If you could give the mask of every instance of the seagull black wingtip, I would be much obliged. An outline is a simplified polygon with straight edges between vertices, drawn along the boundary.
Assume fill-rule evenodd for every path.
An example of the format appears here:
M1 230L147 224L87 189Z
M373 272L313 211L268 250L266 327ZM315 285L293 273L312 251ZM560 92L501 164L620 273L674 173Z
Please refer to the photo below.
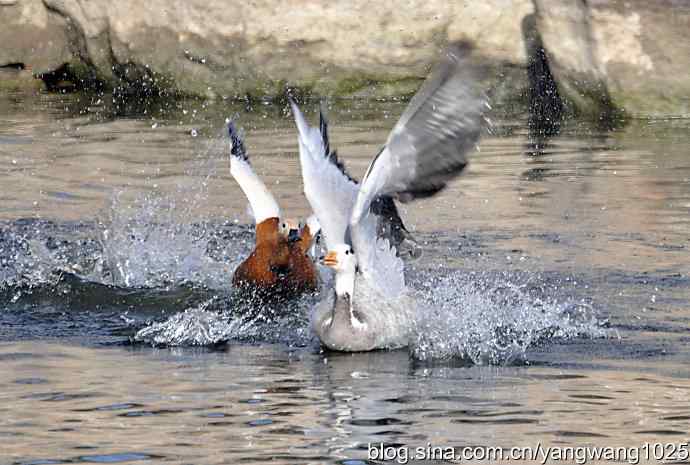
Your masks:
M233 121L232 120L228 122L228 133L231 140L231 155L239 158L245 161L248 161L248 156L247 156L245 147L240 133Z

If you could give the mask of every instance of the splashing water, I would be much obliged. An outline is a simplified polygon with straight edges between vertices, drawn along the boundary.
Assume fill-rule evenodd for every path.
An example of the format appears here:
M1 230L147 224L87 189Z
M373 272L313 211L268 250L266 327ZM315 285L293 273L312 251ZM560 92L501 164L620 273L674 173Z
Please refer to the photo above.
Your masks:
M186 284L213 289L226 289L229 285L229 277L240 259L251 247L252 239L249 228L238 227L230 222L211 224L198 216L208 197L208 187L219 169L226 168L225 161L208 156L210 152L221 153L222 138L208 140L206 150L200 150L196 158L185 166L185 183L179 183L172 192L159 192L154 176L146 181L147 191L130 200L128 190L120 190L112 195L110 205L97 223L54 223L42 220L21 220L3 225L0 231L0 292L11 292L13 301L40 288L50 289L58 283L63 272L71 273L88 282L130 289L167 289Z
M0 291L5 291L14 288L29 286L33 283L40 284L48 281L46 277L50 275L50 271L54 268L48 265L38 256L34 255L31 251L32 241L28 238L28 234L22 231L15 231L8 228L7 231L3 231L3 236L0 245L0 277ZM33 248L40 250L40 244Z
M250 245L247 239L227 242L232 249L220 249L221 236L228 231L199 221L198 213L208 198L208 188L218 169L209 153L221 151L222 138L208 140L208 148L198 155L185 170L186 178L193 181L188 185L179 184L173 193L161 194L154 191L137 197L132 204L125 202L122 190L114 196L101 233L104 265L109 275L111 284L127 287L167 287L187 282L203 285L212 288L224 288L228 286L228 277L238 263L238 257L246 253Z
M290 303L259 304L244 300L229 289L231 273L253 245L253 229L229 223L210 223L198 218L199 207L207 200L207 187L216 170L209 156L202 154L186 172L192 185L180 186L172 193L160 193L154 188L132 201L126 201L123 191L115 194L104 220L97 225L57 225L41 221L28 222L0 231L0 257L6 257L0 264L0 291L16 300L36 286L56 286L64 272L72 273L87 281L122 288L169 289L183 285L214 290L209 295L230 292L221 299L204 294L185 303L186 310L162 321L157 321L138 331L133 340L154 345L211 345L230 340L257 342L278 342L301 347L315 341L309 323L309 316L314 303L312 296ZM527 278L499 273L463 273L459 271L430 269L416 274L411 288L420 305L416 336L410 346L411 356L422 361L460 357L478 364L508 364L525 360L527 349L541 343L580 337L601 337L609 334L588 303L564 296L572 296L571 292L561 292L537 274L526 274ZM175 310L159 301L161 309Z
M271 307L244 300L229 289L229 277L237 264L249 251L253 243L253 228L227 224L181 221L179 216L192 218L195 202L203 201L203 188L195 194L185 198L197 200L180 204L178 195L149 194L138 198L132 203L125 203L121 195L115 196L107 219L97 228L87 224L58 225L42 221L17 223L2 231L0 239L0 256L7 257L0 265L0 290L13 302L40 285L55 286L64 272L75 274L90 282L118 287L167 289L184 284L215 290L211 294L229 292L227 298L204 299L201 305L190 301L185 311L141 329L133 340L154 345L213 345L223 341L276 342L297 346L309 345L315 339L309 324L309 316L314 303L311 297L293 303L273 303ZM420 305L416 336L410 347L411 356L420 360L434 360L460 357L478 364L509 364L525 360L527 350L535 345L579 337L603 337L609 334L587 300L578 300L562 281L554 281L535 273L515 274L483 272L468 273L430 268L415 273L410 286ZM161 301L162 308L174 310Z
M426 361L460 358L476 364L507 365L526 361L526 350L539 344L555 342L580 337L598 338L609 336L605 321L598 320L591 305L584 301L567 300L563 302L554 297L556 283L552 283L534 274L515 276L507 274L476 273L464 274L459 271L449 271L446 275L440 276L430 273L412 285L413 296L420 301L416 335L409 348L411 356L417 360ZM134 340L155 345L211 345L230 340L241 340L255 342L278 342L302 347L316 340L309 323L309 316L318 297L314 296L272 307L248 302L228 302L229 307L222 310L210 310L207 303L140 330Z
M204 285L213 288L221 288L227 286L228 276L235 264L218 260L207 253L218 232L205 224L199 224L180 222L174 217L177 213L177 203L174 198L152 195L138 198L133 206L124 206L118 194L113 202L107 226L102 230L103 263L106 269L104 276L109 276L111 284L124 287L166 287L187 282Z
M38 287L55 285L59 280L62 273L80 273L86 269L91 269L100 256L96 242L82 234L85 225L81 224L57 225L51 222L40 220L20 220L14 223L5 224L0 231L0 292L12 292L11 301L15 301L25 294Z
M54 299L63 300L71 308L69 296L61 297L57 284L64 272L81 275L82 292L102 293L99 287L89 292L88 282L121 286L151 286L159 288L170 283L184 282L210 290L193 294L183 312L148 325L134 337L134 341L156 345L213 345L223 341L274 342L297 346L310 345L315 339L308 320L317 297L311 296L292 302L261 303L229 289L229 277L233 266L249 249L253 241L252 228L220 224L181 224L167 217L173 204L160 197L149 197L133 208L114 208L114 220L106 226L112 236L94 241L95 230L87 224L58 225L41 221L13 225L3 231L0 245L5 261L0 264L0 290L11 303L43 285L55 289ZM459 357L477 364L509 364L524 361L528 349L537 345L581 337L604 337L610 334L587 299L578 298L579 291L566 276L551 277L529 272L467 272L430 268L412 271L410 287L420 307L416 336L410 347L411 356L420 360L435 360ZM147 293L142 297L161 310L156 319L175 309L165 295L153 296ZM140 306L136 296L121 307L136 316ZM108 269L114 262L126 278L113 278ZM121 294L110 292L102 298L110 305L119 305L109 301ZM145 312L129 328L140 329Z
M457 357L470 360L475 364L510 364L524 361L529 348L546 341L550 342L578 337L606 337L609 333L604 327L606 323L597 319L589 303L572 301L560 302L548 291L549 283L535 283L536 275L529 275L527 283L519 283L520 278L506 275L492 276L486 273L464 273L457 271L444 276L429 277L415 293L420 302L416 339L410 347L412 355L419 360L436 360Z
M215 298L201 304L190 308L163 321L153 323L137 332L133 339L135 342L151 344L157 346L213 345L231 340L255 343L259 342L280 343L299 347L309 345L315 341L315 335L311 329L310 318L312 310L325 291L334 285L333 274L324 267L317 264L322 281L320 292L305 295L296 299L286 299L268 300L260 293L254 294L247 290L235 290L221 299Z
M134 340L140 342L147 342L153 345L180 346L202 346L211 345L226 341L232 337L233 325L228 323L216 312L206 310L213 303L213 299L196 307L188 309L171 317L163 323L155 323L141 330L135 335Z
M209 346L230 341L281 343L293 346L304 346L310 343L314 338L309 325L309 313L314 303L314 296L306 296L297 300L269 304L261 299L255 299L246 294L229 296L229 301L221 302L215 298L176 314L164 321L154 323L138 331L133 340L140 343L145 343L157 346Z

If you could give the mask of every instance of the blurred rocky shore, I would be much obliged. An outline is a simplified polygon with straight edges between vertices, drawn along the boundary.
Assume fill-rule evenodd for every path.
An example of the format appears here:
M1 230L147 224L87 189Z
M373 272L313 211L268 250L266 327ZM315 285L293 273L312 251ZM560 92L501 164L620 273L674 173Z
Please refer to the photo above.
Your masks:
M532 110L554 118L565 111L600 119L620 113L634 115L688 115L690 100L690 0L410 0L349 1L303 0L0 0L0 90L17 88L82 89L97 88L135 94L185 95L215 98L261 98L282 95L288 86L306 93L336 97L401 97L413 93L447 42L470 40L490 67L494 102L530 105Z

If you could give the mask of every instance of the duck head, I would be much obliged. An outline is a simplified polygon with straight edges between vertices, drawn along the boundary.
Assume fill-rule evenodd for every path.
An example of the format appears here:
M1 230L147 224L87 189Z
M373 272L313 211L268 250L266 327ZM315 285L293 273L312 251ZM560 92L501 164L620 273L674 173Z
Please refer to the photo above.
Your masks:
M300 227L299 222L290 218L280 219L279 230L281 235L288 243L292 243L296 242L300 240Z

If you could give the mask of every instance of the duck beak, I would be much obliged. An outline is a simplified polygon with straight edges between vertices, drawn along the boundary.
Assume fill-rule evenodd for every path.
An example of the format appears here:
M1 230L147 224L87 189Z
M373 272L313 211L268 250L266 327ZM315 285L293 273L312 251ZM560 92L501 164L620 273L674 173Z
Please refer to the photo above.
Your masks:
M300 234L298 229L290 229L289 231L287 241L288 239L288 243L293 243L301 240Z
M334 268L338 265L337 257L337 253L333 251L329 251L326 255L323 260L324 265Z

